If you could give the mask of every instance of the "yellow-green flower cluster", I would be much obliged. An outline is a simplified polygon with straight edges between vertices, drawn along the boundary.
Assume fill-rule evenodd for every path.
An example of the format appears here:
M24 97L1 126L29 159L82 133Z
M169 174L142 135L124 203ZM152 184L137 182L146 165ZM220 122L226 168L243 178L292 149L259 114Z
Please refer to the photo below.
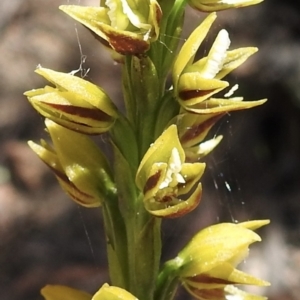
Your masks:
M232 299L261 300L266 298L249 294L238 289L235 285L250 285L267 286L268 283L235 268L248 254L249 245L261 239L254 231L270 221L254 221L237 224L225 223L208 227L196 234L176 258L168 262L159 274L161 247L160 233L161 219L180 217L194 210L200 202L202 194L201 178L206 164L199 161L220 143L222 135L207 139L209 132L215 123L228 112L255 107L265 102L265 99L251 102L232 96L238 86L231 87L224 77L245 62L257 50L254 46L229 50L230 40L227 31L223 29L218 33L207 55L197 60L196 54L216 18L215 11L258 3L262 0L101 0L98 7L83 7L75 5L62 5L60 9L85 26L112 53L115 60L122 62L122 83L125 113L120 112L103 89L79 77L39 67L36 71L53 85L25 92L33 107L45 118L46 130L50 135L53 146L43 139L39 144L29 141L29 146L54 173L65 192L77 203L86 207L102 206L112 287L105 283L94 295L61 286L47 286L41 290L45 300L132 300L143 299L172 300L179 281L194 298L202 300L227 300ZM177 45L183 24L184 8L188 4L199 10L212 13L194 30L177 54ZM111 147L112 167L98 146L90 136L106 133ZM167 74L171 71L172 87L168 86Z

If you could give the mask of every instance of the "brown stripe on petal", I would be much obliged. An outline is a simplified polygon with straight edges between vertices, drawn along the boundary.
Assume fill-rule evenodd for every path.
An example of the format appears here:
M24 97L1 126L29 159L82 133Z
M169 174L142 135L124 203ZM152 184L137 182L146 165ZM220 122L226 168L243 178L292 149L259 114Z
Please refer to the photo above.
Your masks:
M154 188L157 184L161 175L161 170L158 171L153 175L149 177L145 185L144 190L143 189L144 194L148 191Z
M208 284L222 284L226 285L230 284L234 284L236 282L234 282L224 279L212 277L206 274L201 274L196 276L190 277L188 277L188 280L199 283Z
M119 34L110 33L106 32L107 37L110 44L115 51L121 54L126 55L135 55L145 53L149 48L149 43L143 40L137 39L135 39L130 36L123 35Z
M181 91L179 92L179 96L181 100L186 101L191 99L200 97L204 97L210 94L215 92L216 89L206 90L200 90L196 89L198 90L187 90Z
M183 144L192 140L196 137L200 135L216 123L224 114L216 114L216 115L201 123L196 125L196 126L189 127L180 139L181 143L183 143Z
M68 114L98 121L107 122L111 121L112 117L105 113L99 109L95 108L94 109L81 107L69 105L65 105L59 104L50 103L42 102L43 104L62 112L63 113L64 112Z

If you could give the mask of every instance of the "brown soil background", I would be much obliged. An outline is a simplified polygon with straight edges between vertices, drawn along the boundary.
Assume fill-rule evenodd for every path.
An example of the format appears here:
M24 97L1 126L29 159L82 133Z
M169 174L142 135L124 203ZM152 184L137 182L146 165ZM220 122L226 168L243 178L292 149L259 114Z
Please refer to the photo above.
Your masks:
M56 70L68 72L79 68L81 56L75 30L77 30L83 54L87 57L83 67L90 70L88 79L106 88L116 103L121 103L121 92L119 88L119 68L90 34L57 9L58 5L69 3L62 0L5 0L0 2L0 300L18 300L41 299L39 289L46 284L64 284L94 292L107 278L107 272L101 214L99 209L88 210L77 206L63 194L53 176L29 149L25 141L48 138L43 129L43 119L35 113L22 94L27 90L43 86L45 82L32 72L38 64ZM172 258L198 228L218 222L237 220L242 221L252 218L270 218L273 224L260 231L264 241L252 249L250 258L242 265L245 269L272 282L272 287L263 291L272 300L297 300L300 294L300 190L299 186L300 148L300 10L296 1L281 1L269 0L255 7L220 13L214 27L215 32L226 27L231 37L233 47L258 45L260 52L229 77L232 83L240 83L240 93L248 99L270 98L264 106L249 111L230 114L213 129L213 133L223 133L226 137L216 151L207 159L208 167L203 181L205 190L202 203L196 211L186 218L165 223L163 235L165 241L163 259ZM186 25L187 33L205 16L189 10ZM98 137L104 147L108 149L108 144L104 137ZM208 50L212 37L205 42L204 50ZM88 1L96 6L98 1Z

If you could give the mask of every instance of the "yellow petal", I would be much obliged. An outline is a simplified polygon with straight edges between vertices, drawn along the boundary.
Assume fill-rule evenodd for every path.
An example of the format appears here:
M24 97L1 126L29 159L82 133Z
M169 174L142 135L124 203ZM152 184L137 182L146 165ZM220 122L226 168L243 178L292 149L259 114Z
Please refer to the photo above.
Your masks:
M201 76L197 73L185 73L179 78L178 94L179 102L185 109L189 109L192 106L200 104L205 100L227 87L230 86L228 82L217 79L206 79Z
M235 1L229 0L190 0L189 2L192 7L198 10L205 12L218 11L223 10L248 6L257 4L263 1L264 0L233 0Z
M108 284L104 284L97 293L93 296L92 300L138 300L137 298L127 291L121 288L114 286L109 286ZM76 300L78 299L73 299Z
M39 67L35 72L43 77L53 84L62 91L68 91L77 95L81 97L83 102L86 102L91 105L101 110L107 114L113 117L119 117L115 106L104 91L98 86L93 84L88 81L73 75L55 71L45 68Z
M266 99L259 100L253 101L241 101L244 99L240 97L235 98L224 99L210 98L210 99L203 102L197 104L193 106L186 107L184 108L190 112L192 112L198 114L213 114L222 113L239 110L247 109L255 107L263 104L268 100Z
M175 199L171 202L166 203L160 202L156 202L151 199L145 203L145 208L153 215L157 217L171 218L175 218L180 217L190 212L196 208L200 202L202 194L202 187L200 182L197 187L190 197L186 200Z
M227 51L226 59L225 60L222 67L221 71L217 74L215 78L217 79L221 79L224 77L233 70L235 69L242 64L252 55L258 51L258 49L254 47L246 47L242 48L239 48L231 51Z
M270 223L270 220L255 220L251 221L248 221L239 223L236 225L243 226L245 228L252 230L255 230Z
M91 300L93 296L85 292L71 288L66 286L56 285L46 285L41 291L41 293L45 300Z
M178 255L183 261L183 265L180 272L182 277L192 277L202 273L206 273L218 266L224 263L229 262L233 264L237 264L244 258L247 253L249 245L262 239L254 232L237 224L227 223L223 223L208 227L197 233L183 250Z
M173 69L173 81L175 93L177 93L177 84L180 77L185 67L189 64L191 64L198 49L200 45L206 36L212 24L216 18L216 14L213 13L206 17L206 18L192 33L187 40L183 45L175 61Z

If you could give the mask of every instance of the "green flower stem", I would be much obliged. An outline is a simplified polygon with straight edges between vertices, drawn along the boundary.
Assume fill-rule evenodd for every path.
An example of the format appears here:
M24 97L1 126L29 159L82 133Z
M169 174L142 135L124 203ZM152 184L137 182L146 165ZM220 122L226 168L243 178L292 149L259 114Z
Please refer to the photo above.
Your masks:
M172 300L174 297L178 287L179 280L178 276L179 266L178 262L174 259L165 263L162 270L157 278L157 281L155 295L155 300Z
M134 92L131 80L130 81L131 76L130 71L131 73L131 56L124 56L124 64L122 70L122 88L124 100L125 107L127 115L129 122L133 125L131 126L136 127L136 118L137 114L136 107L136 99L134 95Z
M112 240L114 243L108 243L108 254L110 273L112 284L124 288L134 294L137 298L145 300L153 300L154 289L159 267L161 252L160 226L161 220L153 217L144 209L143 197L142 193L138 191L135 182L135 176L138 164L138 152L140 152L133 129L126 118L120 116L111 130L111 141L114 153L114 178L118 192L118 200L112 199L108 199L104 212L105 216L105 226L108 237L108 241Z
M154 141L154 129L156 121L158 107L160 104L160 100L163 89L158 79L156 68L151 59L147 56L143 56L139 57L132 57L130 67L128 64L126 67L131 68L130 75L131 86L133 87L135 100L136 106L136 112L137 114L135 119L137 139L139 150L139 160L141 159L149 147Z
M158 274L161 251L161 237L160 239L161 220L152 216L145 210L141 197L137 203L142 204L136 206L136 211L134 215L126 221L126 225L128 249L128 259L129 269L130 285L128 290L139 299L148 300L153 300L155 281Z
M155 130L154 134L155 140L171 123L173 118L177 116L179 114L180 108L180 107L173 95L173 90L168 90L165 94L161 100L161 102L158 113L157 114L157 118L155 126Z
M138 155L138 148L136 136L134 130L128 120L128 119L120 115L119 117L110 131L110 137L113 144L118 150L124 158L129 164L128 166L132 173L135 174L137 170L139 164ZM114 171L118 173L118 169Z
M165 84L168 74L169 73L177 52L177 48L179 43L183 25L186 5L187 5L186 0L175 0L171 5L171 1L161 1L161 4L163 12L163 18L160 25L160 37L156 42L152 44L149 53L149 55L153 61L157 69L159 81Z
M113 285L121 287L126 289L129 285L128 280L129 279L128 272L128 262L126 258L127 256L127 248L125 226L123 218L121 216L115 199L108 199L108 201L104 204L102 209L107 243L107 252L109 271L111 281Z

